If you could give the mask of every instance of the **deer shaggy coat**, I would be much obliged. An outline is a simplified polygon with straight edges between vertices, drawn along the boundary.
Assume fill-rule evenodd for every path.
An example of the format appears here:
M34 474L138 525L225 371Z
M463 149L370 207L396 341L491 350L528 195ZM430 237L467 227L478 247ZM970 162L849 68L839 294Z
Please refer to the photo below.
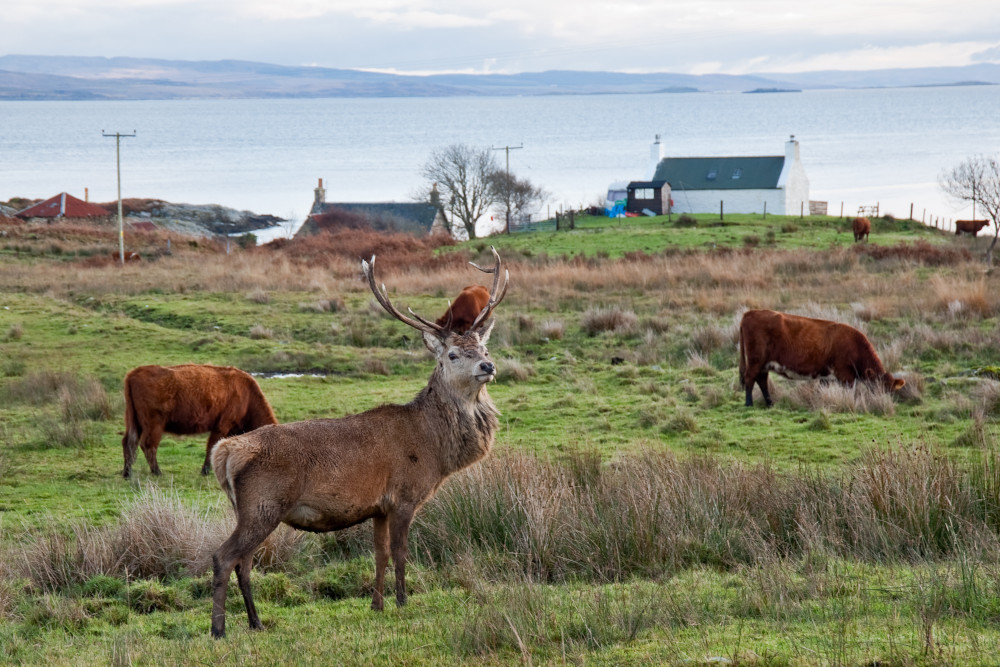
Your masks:
M501 263L495 250L494 283L487 302L463 335L413 314L414 319L400 313L374 281L374 261L361 263L373 293L387 312L420 332L436 363L428 383L409 404L380 406L366 412L337 419L320 419L266 427L220 442L211 456L216 476L233 505L238 519L234 532L213 555L213 605L211 633L216 639L225 635L225 606L230 575L235 570L252 630L262 628L251 594L250 573L254 551L281 522L302 530L322 532L344 528L373 519L376 576L371 608L383 609L384 572L390 557L394 563L396 603L406 603L405 571L409 529L415 514L451 474L480 460L492 449L499 415L485 388L497 375L486 347L492 328L491 312L506 294L508 275L499 290Z
M843 384L852 384L858 380L878 384L888 391L900 389L906 382L886 372L872 345L862 332L846 324L765 310L749 310L742 318L739 330L739 362L740 380L746 392L746 406L752 406L753 384L758 383L767 406L773 405L767 387L768 371L774 371L786 377L806 376L814 378L832 375Z
M168 367L153 365L140 366L129 371L124 380L125 410L125 432L122 442L124 461L123 477L129 478L137 447L142 448L152 473L158 476L161 472L157 462L157 450L164 431L181 436L209 432L202 474L210 472L210 455L217 441L223 437L248 432L261 426L278 423L271 407L254 378L239 368L186 364Z

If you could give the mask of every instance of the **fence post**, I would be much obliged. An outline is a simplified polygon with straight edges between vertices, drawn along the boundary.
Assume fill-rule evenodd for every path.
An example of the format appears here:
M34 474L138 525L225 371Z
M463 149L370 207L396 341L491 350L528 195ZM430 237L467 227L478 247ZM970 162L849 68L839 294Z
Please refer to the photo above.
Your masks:
M720 221L725 219L724 218L724 204L723 200L720 200Z
M574 211L571 209L569 212L569 229L571 230L575 229L575 218Z
M910 208L910 212L909 219L912 220L913 220L913 213L914 205L912 202Z
M842 200L840 210L840 218L843 219L844 217L844 204Z
M804 219L804 202L800 202L800 219Z
M766 207L767 204L766 199L763 203L763 218L766 219L767 212Z

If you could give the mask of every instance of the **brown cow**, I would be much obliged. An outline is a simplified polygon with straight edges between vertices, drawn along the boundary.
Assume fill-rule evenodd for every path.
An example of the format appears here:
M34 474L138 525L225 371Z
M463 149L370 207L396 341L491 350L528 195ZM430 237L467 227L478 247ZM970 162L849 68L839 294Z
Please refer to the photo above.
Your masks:
M489 303L490 293L486 287L479 285L472 285L465 287L448 309L436 322L438 326L443 327L452 332L461 334L467 332L485 306Z
M864 238L867 242L871 227L870 220L866 217L857 217L852 220L852 228L855 242L859 242Z
M125 255L125 263L141 261L141 257L139 253L132 251L126 251L124 257ZM114 262L119 263L121 262L121 256L119 251L115 251L110 255Z
M956 236L960 235L963 233L969 234L975 237L979 234L977 233L989 224L989 220L955 220L955 232Z
M832 375L843 384L852 384L859 379L866 382L878 383L888 391L900 389L906 382L886 372L873 347L862 332L846 324L765 310L749 310L742 318L739 331L739 357L740 380L746 392L746 406L752 406L753 383L758 383L768 408L773 404L767 388L768 372L772 370L785 377L805 376L814 378Z
M126 428L122 443L124 458L123 477L129 478L137 447L141 446L153 475L160 475L156 454L163 432L179 435L188 435L210 432L202 474L207 475L210 470L210 455L215 444L221 438L248 432L264 425L277 423L274 413L256 381L248 374L236 368L193 364L170 366L147 365L134 368L125 377L124 383Z

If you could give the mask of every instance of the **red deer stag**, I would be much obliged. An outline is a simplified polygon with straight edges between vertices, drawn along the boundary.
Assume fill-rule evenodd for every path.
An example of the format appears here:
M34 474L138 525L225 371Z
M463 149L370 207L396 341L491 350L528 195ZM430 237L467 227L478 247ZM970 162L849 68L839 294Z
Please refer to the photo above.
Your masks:
M814 378L832 375L843 384L852 384L857 380L878 383L888 391L899 390L906 382L901 378L895 378L885 370L873 347L863 333L846 324L765 310L749 310L742 317L739 330L739 363L740 381L746 392L746 406L752 406L753 383L758 383L768 408L773 404L767 386L768 372L773 371L790 378L805 376Z
M852 228L855 242L859 242L863 239L867 241L871 228L870 220L866 217L857 217L852 220Z
M210 455L215 444L223 437L244 433L265 425L277 423L274 413L256 381L248 374L238 368L191 364L168 367L153 365L140 366L129 371L124 380L125 408L125 432L122 442L124 461L123 477L129 478L137 447L141 447L152 473L157 476L161 472L157 462L157 450L164 432L180 435L189 435L210 432L201 474L207 475L210 470Z
M955 232L956 236L963 234L961 233L969 234L975 237L979 234L977 233L989 224L989 220L955 220Z
M500 289L501 261L494 248L493 282L489 300L466 333L460 335L410 312L414 319L400 313L391 303L383 284L380 292L374 280L374 259L361 265L376 299L391 316L422 332L425 343L437 360L427 386L408 404L380 406L366 412L337 419L320 419L270 426L219 442L211 459L217 477L235 509L237 521L235 530L213 555L213 603L211 633L215 638L224 637L226 592L234 568L252 630L263 628L251 595L250 576L253 553L282 521L296 529L318 532L338 530L373 519L376 579L370 608L382 611L385 569L391 556L394 565L396 605L406 603L405 567L409 529L415 514L450 475L482 459L492 448L499 415L485 388L497 374L486 347L492 327L491 314L507 293L508 273Z

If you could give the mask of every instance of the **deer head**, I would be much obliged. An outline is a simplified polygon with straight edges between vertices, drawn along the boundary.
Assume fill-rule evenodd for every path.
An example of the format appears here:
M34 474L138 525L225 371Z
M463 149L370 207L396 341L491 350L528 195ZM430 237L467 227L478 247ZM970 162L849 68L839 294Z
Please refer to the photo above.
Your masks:
M486 347L493 325L491 317L493 310L504 299L509 283L509 271L503 270L504 280L501 287L500 280L502 263L496 249L490 246L496 262L492 268L484 268L470 262L475 268L494 275L488 303L480 312L467 332L463 334L452 333L449 329L424 318L408 308L410 316L404 315L390 302L384 283L379 290L374 278L374 254L370 261L362 261L362 267L375 298L390 315L421 332L425 344L438 360L438 370L446 384L460 391L464 389L475 390L494 379L497 372Z

